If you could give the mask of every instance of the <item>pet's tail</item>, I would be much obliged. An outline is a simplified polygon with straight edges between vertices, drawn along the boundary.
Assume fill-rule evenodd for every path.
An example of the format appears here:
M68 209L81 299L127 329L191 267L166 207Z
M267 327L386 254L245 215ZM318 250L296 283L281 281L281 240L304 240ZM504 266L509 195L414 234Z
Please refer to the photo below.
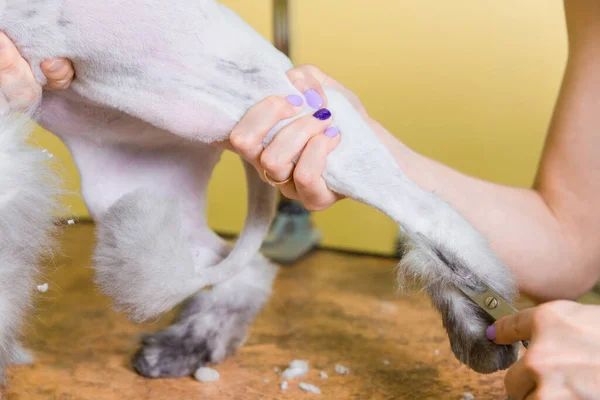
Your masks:
M140 321L159 315L206 287L229 279L253 261L268 231L274 212L276 197L276 190L259 179L256 172L249 164L245 164L248 190L248 214L244 228L236 244L223 259L213 252L209 257L214 257L214 263L207 262L205 257L197 257L188 231L182 229L180 206L176 199L162 197L150 191L140 189L122 197L97 221L98 244L94 257L97 282L105 293L114 299L115 308L127 312L133 320Z
M241 271L253 258L258 253L267 234L274 215L277 197L276 189L261 180L252 165L244 161L248 192L248 200L247 215L244 227L233 249L228 256L214 266L202 270L198 272L200 280L205 285L214 285L229 279Z

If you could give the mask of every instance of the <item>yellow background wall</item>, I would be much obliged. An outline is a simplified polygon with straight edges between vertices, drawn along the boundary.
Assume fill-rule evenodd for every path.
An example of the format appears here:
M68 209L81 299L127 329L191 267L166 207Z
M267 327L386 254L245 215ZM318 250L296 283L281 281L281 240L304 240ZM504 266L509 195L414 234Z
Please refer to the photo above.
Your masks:
M505 184L529 186L533 179L566 58L566 43L562 2L558 0L507 0L500 2L488 0L292 0L292 55L294 62L316 64L356 92L372 115L409 146L466 173ZM388 253L392 250L397 228L387 217L365 206L349 201L343 201L329 210L314 215L315 222L325 235L323 245L353 250ZM235 156L228 154L218 167L210 189L209 222L216 230L236 233L241 227L245 213L245 192L242 168ZM267 38L272 38L271 0L229 0L221 2L231 7ZM69 189L77 191L77 176L65 149L41 129L35 138L61 159ZM66 200L76 215L85 216L86 212L82 203L71 197Z

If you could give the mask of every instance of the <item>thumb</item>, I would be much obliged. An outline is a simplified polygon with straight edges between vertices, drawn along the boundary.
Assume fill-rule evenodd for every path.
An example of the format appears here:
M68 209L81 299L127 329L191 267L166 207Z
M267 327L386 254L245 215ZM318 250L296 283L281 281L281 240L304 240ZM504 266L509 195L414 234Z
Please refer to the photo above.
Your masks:
M75 74L73 65L70 60L63 58L58 58L42 62L41 67L43 72L47 79L47 83L44 89L57 90L61 90L69 87L73 79Z
M530 308L521 311L511 316L505 317L498 320L486 330L486 334L487 338L497 344L513 344L522 341L530 340L532 335L533 317L536 308Z

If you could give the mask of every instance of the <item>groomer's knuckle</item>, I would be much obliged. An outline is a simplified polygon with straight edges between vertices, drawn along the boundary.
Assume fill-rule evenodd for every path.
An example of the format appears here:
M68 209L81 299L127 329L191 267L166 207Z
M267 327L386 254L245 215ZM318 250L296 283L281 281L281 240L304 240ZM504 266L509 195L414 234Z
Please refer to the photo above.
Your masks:
M294 106L285 99L281 97L275 97L272 101L271 106L271 110L273 114L277 120L281 120L286 119L294 115Z
M546 358L543 351L540 351L540 347L536 348L532 347L523 355L523 364L526 369L535 376L539 376L543 374L546 368Z
M308 211L313 212L317 212L322 210L319 210L317 205L311 201L303 201L304 206Z
M322 191L313 197L311 207L313 208L309 211L322 211L332 206L336 201L335 196L332 196L330 192L326 191Z
M232 131L229 137L230 142L236 149L241 147L241 146L244 142L244 140L240 131L239 128L235 127Z
M308 122L302 121L298 121L298 128L299 132L297 134L296 138L305 150L304 151L309 150L311 141L315 136L318 132L318 125L316 128L312 121ZM308 116L304 118L309 118ZM310 117L312 119L316 119L311 117Z
M315 208L317 205L314 196L314 194L310 194L303 191L302 188L298 188L297 182L296 184L296 188L298 192L298 199L304 206L308 211L316 211Z
M246 132L238 129L234 129L230 136L230 141L233 147L237 150L243 152L247 152L252 148L253 144L253 140L251 136Z
M261 164L267 171L272 172L277 170L281 167L277 158L273 153L268 151L264 151L261 155L260 158L260 162Z
M276 115L283 113L289 110L291 104L284 98L280 96L270 96L263 100L263 104L269 110Z
M534 328L538 329L542 328L558 318L559 312L556 306L552 303L547 303L549 304L544 304L537 307L532 316L532 324Z
M294 172L294 181L300 186L305 188L313 186L316 182L315 176L310 170L303 168L298 168L298 166Z
M305 206L309 211L313 212L317 212L322 211L328 208L329 204L325 201L317 199L311 201L307 204Z

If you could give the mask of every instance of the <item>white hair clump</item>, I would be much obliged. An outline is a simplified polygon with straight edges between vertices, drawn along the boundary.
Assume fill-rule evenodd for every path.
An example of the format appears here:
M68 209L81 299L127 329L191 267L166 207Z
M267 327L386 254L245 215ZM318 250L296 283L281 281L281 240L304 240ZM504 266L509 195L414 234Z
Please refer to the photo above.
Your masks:
M40 260L42 256L51 256L52 234L55 229L53 218L58 208L56 200L59 193L59 181L47 164L47 159L42 152L26 144L26 140L34 124L24 116L8 115L0 115L0 353L0 383L5 380L4 367L19 358L17 338L23 317L30 304Z

